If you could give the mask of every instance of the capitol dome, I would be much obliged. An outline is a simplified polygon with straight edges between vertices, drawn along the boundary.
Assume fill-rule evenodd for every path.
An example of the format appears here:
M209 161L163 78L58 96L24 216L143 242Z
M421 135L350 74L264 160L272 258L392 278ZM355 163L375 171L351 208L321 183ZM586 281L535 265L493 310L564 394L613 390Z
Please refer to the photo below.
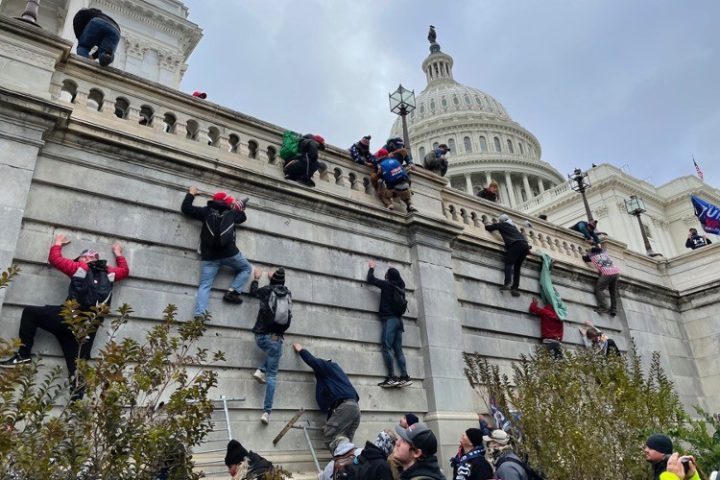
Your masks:
M453 78L453 58L441 50L435 39L434 30L430 30L430 55L423 61L422 68L427 78L427 86L416 98L416 109L407 116L409 141L416 163L421 164L425 154L441 143L447 144L451 150L447 175L452 187L474 194L493 180L500 185L500 201L507 206L515 207L539 195L544 191L566 181L562 175L546 162L541 160L541 146L535 136L513 120L500 102L481 90L461 84ZM399 116L391 129L391 136L402 136L402 124Z

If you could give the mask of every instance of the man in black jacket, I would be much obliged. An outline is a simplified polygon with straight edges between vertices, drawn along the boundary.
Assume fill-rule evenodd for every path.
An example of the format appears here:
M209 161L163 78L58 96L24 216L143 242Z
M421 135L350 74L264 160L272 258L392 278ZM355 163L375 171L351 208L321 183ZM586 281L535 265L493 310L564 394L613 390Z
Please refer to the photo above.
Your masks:
M437 450L437 440L433 432L423 423L417 423L405 429L398 424L395 429L399 437L395 444L393 455L403 468L400 478L402 480L418 479L445 480L444 476L440 470L436 456Z
M235 440L230 440L227 446L227 450L225 458L225 463L232 478L241 478L249 480L260 480L265 478L266 474L270 474L274 471L272 463L253 451L248 451L243 447L241 443Z
M255 335L256 345L266 353L266 357L263 363L252 376L260 383L266 385L264 404L264 412L261 417L261 422L267 426L272 408L276 385L276 378L280 360L282 355L283 335L290 325L292 318L290 308L292 301L291 293L285 285L285 270L281 267L271 274L267 273L270 284L258 289L258 282L263 272L257 268L254 272L254 277L250 287L250 294L258 298L260 305L256 322L252 330Z
M201 233L200 251L201 255L201 271L194 316L199 316L206 313L212 286L215 278L222 266L230 267L235 273L235 277L229 289L223 296L224 301L237 304L242 304L241 292L251 274L252 266L237 248L235 241L235 226L246 221L245 208L245 202L237 200L223 192L217 192L204 208L193 206L193 201L198 192L197 187L191 186L183 201L181 209L184 214L203 222ZM210 228L210 222L214 225L220 225L227 220L226 216L232 216L233 230L226 232L214 232L215 227Z
M379 433L374 442L367 441L360 454L355 459L352 465L346 467L338 477L350 480L362 480L366 479L381 480L393 480L393 475L392 468L388 461L388 456L393 450L397 437L391 430L384 430Z
M490 232L498 231L500 234L505 244L506 250L505 256L504 283L500 290L510 290L513 296L519 296L519 285L521 269L523 263L531 248L527 242L524 236L513 223L511 219L505 214L501 214L498 218L498 222L493 224L485 223L485 229Z
M318 160L318 152L325 149L325 141L323 137L319 135L305 134L298 145L299 154L294 158L288 161L284 168L285 178L290 180L297 181L307 186L312 187L316 186L311 176L320 168L320 163Z
M393 387L404 387L412 384L406 370L406 360L402 348L402 335L404 330L401 317L404 312L399 311L403 307L398 302L405 299L405 284L396 268L389 268L385 275L385 280L377 279L374 275L375 261L370 261L367 276L367 282L379 288L381 292L378 312L382 325L381 341L383 358L387 372L386 379L377 385L384 388ZM400 371L400 378L394 377L393 352Z
M699 235L697 229L690 227L688 237L685 244L686 248L696 249L708 245L712 243L709 238L705 235Z
M120 27L111 17L105 14L101 10L94 8L86 8L78 11L74 17L73 22L73 27L75 35L78 40L77 54L83 57L89 58L91 49L98 46L97 51L93 54L93 58L97 58L101 66L106 66L112 63L116 49L120 39Z
M647 462L651 464L652 476L652 480L658 480L667 467L668 458L673 452L673 445L672 441L667 435L656 433L646 439L646 445L643 451L644 456Z
M359 425L361 415L358 403L359 395L342 368L335 362L314 357L309 351L305 349L298 343L293 343L293 348L307 365L311 367L314 372L316 380L316 400L321 411L327 412L327 420L322 429L328 449L333 453L335 440L340 437L346 437L351 442Z

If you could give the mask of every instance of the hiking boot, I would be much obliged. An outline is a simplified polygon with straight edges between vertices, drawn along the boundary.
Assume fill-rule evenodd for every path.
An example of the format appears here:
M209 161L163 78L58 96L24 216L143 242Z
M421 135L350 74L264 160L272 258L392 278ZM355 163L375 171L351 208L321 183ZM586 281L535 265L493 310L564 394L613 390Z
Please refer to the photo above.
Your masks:
M262 384L266 384L266 374L259 369L256 369L256 370L253 375L253 377L258 383Z
M310 178L303 178L299 180L299 182L308 187L313 188L316 186L315 182Z
M511 289L510 292L513 297L519 297L521 295L518 289Z
M386 377L384 381L377 384L381 387L384 388L391 388L397 386L397 382L398 383L396 379L392 377Z
M408 377L410 376L402 376L398 378L397 382L396 387L400 388L409 386L413 384L413 381Z
M418 211L418 209L412 205L410 204L408 204L407 207L407 212L409 213L413 213Z
M239 293L234 290L230 289L224 294L223 299L225 302L237 304L242 304L243 300L240 293Z
M609 313L609 315L613 317L617 315L617 313L615 309L610 309L608 313Z
M31 360L31 356L25 357L18 352L11 357L7 359L0 362L0 368L12 368L18 365L30 362Z
M263 425L268 425L269 423L270 413L268 412L264 412L261 417L261 423L265 424Z
M511 290L511 284L507 283L509 284L505 284L499 288L502 291L507 291Z

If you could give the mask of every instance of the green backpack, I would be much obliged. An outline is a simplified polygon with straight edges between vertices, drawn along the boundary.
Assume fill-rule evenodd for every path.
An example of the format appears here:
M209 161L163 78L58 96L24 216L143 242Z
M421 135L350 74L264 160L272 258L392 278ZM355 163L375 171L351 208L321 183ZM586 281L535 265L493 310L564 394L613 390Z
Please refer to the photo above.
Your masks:
M295 157L299 154L299 144L302 136L294 131L287 130L283 133L282 142L279 154L283 160L287 160L291 159Z

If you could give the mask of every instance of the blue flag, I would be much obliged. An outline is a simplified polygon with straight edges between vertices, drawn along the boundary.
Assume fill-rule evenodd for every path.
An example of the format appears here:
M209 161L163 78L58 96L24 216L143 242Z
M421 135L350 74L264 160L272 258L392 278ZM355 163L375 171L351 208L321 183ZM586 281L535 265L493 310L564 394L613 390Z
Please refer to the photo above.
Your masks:
M705 232L717 235L720 235L720 208L701 199L695 196L691 196L692 203L695 211L695 214L702 225Z

